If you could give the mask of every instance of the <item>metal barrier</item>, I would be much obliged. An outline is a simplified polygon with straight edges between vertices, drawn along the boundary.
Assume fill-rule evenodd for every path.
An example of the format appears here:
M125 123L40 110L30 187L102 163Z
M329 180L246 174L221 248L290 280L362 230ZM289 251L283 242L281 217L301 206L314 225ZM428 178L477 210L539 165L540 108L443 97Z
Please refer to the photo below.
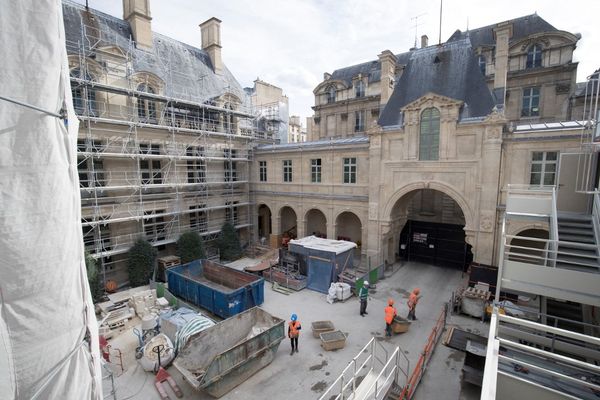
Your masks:
M446 302L430 334L422 352L409 378L400 395L399 400L410 399L413 397L417 387L425 372L432 354L445 328L448 309L448 305Z

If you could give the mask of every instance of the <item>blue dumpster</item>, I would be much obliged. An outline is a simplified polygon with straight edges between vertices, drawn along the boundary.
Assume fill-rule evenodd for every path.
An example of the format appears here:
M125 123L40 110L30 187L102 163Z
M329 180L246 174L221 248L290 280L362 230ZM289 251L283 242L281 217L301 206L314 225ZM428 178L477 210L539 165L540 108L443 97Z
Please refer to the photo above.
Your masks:
M190 263L168 269L167 276L169 291L176 296L208 310L219 317L227 318L264 303L264 279L255 275L237 270L206 260L197 260Z

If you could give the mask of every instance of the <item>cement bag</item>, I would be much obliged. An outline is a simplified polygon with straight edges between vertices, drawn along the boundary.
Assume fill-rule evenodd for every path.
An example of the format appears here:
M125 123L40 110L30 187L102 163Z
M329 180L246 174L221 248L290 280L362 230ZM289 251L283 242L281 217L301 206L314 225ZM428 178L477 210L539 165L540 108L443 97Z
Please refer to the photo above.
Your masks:
M337 288L335 283L331 283L329 290L328 288L327 302L331 304L336 300L337 294Z
M143 356L139 361L145 371L150 372L158 371L159 365L158 354L152 349L160 345L164 346L164 347L160 354L160 366L165 367L174 359L175 351L171 340L164 334L159 334L150 340L143 348Z

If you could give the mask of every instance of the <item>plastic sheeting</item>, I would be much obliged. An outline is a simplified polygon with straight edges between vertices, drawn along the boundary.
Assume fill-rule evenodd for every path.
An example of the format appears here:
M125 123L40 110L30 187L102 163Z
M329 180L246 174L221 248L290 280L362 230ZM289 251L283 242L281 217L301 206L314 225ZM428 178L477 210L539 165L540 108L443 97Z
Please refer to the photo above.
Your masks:
M60 118L0 99L0 396L5 399L101 399L101 381L97 329L85 268L80 220L80 198L76 159L76 144L78 123L73 111L69 82L61 4L60 0L0 0L0 95L56 113L66 107L69 129ZM87 335L91 341L91 347L85 339Z

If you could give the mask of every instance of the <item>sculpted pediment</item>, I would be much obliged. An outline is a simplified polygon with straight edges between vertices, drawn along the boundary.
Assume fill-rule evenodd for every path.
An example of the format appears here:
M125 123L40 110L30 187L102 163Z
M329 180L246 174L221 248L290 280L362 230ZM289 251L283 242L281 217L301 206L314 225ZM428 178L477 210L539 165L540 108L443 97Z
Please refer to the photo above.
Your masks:
M407 111L420 110L425 108L434 107L450 107L454 106L459 107L463 105L463 101L430 92L408 104L400 110L404 112Z

